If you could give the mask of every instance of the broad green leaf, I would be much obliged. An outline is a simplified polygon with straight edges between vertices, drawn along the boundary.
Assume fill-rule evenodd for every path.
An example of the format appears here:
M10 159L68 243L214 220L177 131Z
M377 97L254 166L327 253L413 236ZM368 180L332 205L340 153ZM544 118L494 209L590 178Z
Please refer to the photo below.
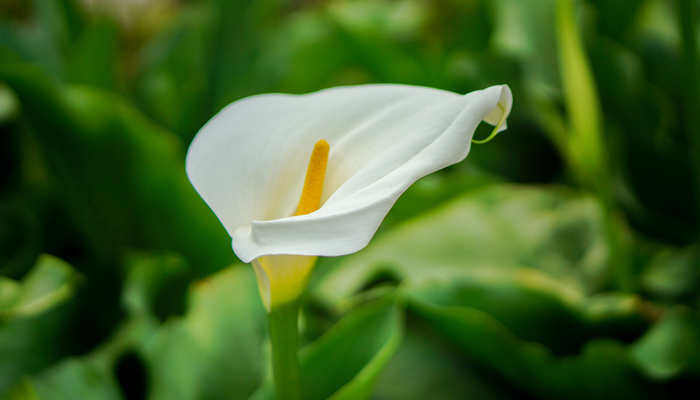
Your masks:
M557 188L536 188L523 186L495 185L466 194L440 208L403 223L375 240L365 249L355 255L342 259L339 266L326 274L314 293L321 301L337 307L357 292L377 281L400 281L404 286L411 287L431 282L446 282L466 274L474 276L476 271L502 270L501 274L521 268L535 268L548 275L564 286L586 293L594 291L605 283L609 249L604 240L601 207L595 199Z
M486 174L475 168L463 168L449 171L445 171L427 176L414 183L398 200L380 226L373 242L386 233L391 232L394 227L421 214L440 207L462 194L480 188L497 181L495 177ZM310 290L325 279L326 274L333 271L336 265L343 262L344 258L321 257L318 262L309 284Z
M184 269L182 260L172 255L132 253L127 258L128 275L122 300L129 313L129 319L116 330L112 337L85 356L68 358L44 370L26 370L14 377L23 379L12 383L9 399L119 399L147 395L151 399L245 399L260 385L263 354L261 343L264 335L264 309L260 301L253 272L250 268L239 267L228 268L194 284L190 290L187 313L183 316L171 318L160 326L156 317L158 295L168 294L169 288L160 286L171 284L160 274L180 274ZM36 346L31 349L41 354L42 348ZM8 377L4 370L0 370L0 377ZM7 359L17 360L14 355Z
M32 270L23 280L18 282L5 278L0 278L0 396L4 393L23 376L39 371L64 356L75 350L76 345L72 342L75 332L73 311L74 301L67 301L73 296L80 277L70 266L52 256L42 256Z
M73 295L80 277L78 273L70 266L64 262L52 256L45 255L40 257L35 266L21 282L16 283L0 276L0 317L0 321L20 317L28 317L39 314L49 309L56 307Z
M26 379L20 384L12 389L4 399L9 400L66 400L83 399L106 400L119 400L123 398L116 381L106 367L92 360L72 359L60 363L35 377Z
M403 317L394 295L390 295L353 310L319 339L302 350L300 355L303 398L310 400L320 399L349 400L369 399L377 377L399 347L403 334ZM253 397L258 400L274 398L271 382L267 382Z
M667 379L678 375L682 373L691 374L696 377L700 376L700 355L697 351L700 346L700 319L697 312L681 309L677 309L669 313L641 339L634 345L632 356L638 363L643 371L653 378L660 379Z
M137 388L137 386L144 385L147 378L142 362L134 350L144 339L152 336L155 326L147 321L133 321L120 327L110 339L87 355L67 358L39 372L24 375L4 397L0 394L0 398L10 400L67 400L78 399L117 400L125 398L132 398L135 389L144 391L144 387ZM124 381L126 373L130 381Z
M406 334L396 354L387 365L378 378L372 398L380 400L424 400L480 399L487 400L522 398L522 394L505 385L490 373L482 370L461 355L459 349L431 331L416 320L411 320L409 324Z
M612 293L596 294L608 269L608 252L603 233L602 211L595 199L554 188L534 188L500 185L486 188L464 195L444 207L398 226L377 239L359 254L342 259L336 268L326 272L315 287L314 295L325 304L342 309L352 306L354 296L368 288L385 284L400 284L404 292L432 305L470 307L487 313L522 339L544 344L557 353L576 353L591 338L610 337L628 340L641 335L661 311L638 296Z
M224 270L202 281L195 283L190 292L187 314L183 317L169 320L150 337L144 339L138 350L144 359L149 373L149 399L245 399L258 387L262 376L263 355L261 343L263 337L265 312L259 297L252 268L240 266Z
M449 307L468 307L485 312L501 323L520 339L543 344L556 353L576 353L589 340L602 337L626 338L639 336L655 317L654 308L633 295L611 294L587 297L581 292L549 277L536 270L523 268L514 270L493 269L489 270L472 270L463 276L453 278L452 282L427 284L409 291L409 296L426 304Z
M44 151L66 208L94 251L106 258L117 259L116 251L125 246L178 251L203 272L216 270L230 263L233 258L225 231L188 182L184 169L184 150L176 137L154 125L120 98L108 93L87 88L58 85L30 66L23 64L0 65L0 77L17 93L22 105L22 111L35 129L38 142Z
M515 386L537 397L552 398L587 399L591 398L636 399L657 398L664 393L662 387L647 380L633 361L626 348L618 342L602 340L589 341L579 354L565 357L557 357L543 346L519 339L501 324L487 314L469 307L457 307L435 306L412 300L410 309L431 324L435 330L454 342L471 362L484 368L496 371Z
M353 400L367 399L371 395L374 383L379 373L396 351L401 341L403 332L401 312L394 301L385 300L384 304L378 303L356 311L333 328L320 339L305 349L302 355L302 379L305 396L311 399L322 399L333 393L330 398L336 400L346 399ZM333 370L333 376L327 373Z
M380 232L389 232L395 225L408 220L428 211L436 209L462 194L484 187L488 184L499 182L498 178L486 174L476 168L461 168L429 175L414 183L398 200L380 226Z

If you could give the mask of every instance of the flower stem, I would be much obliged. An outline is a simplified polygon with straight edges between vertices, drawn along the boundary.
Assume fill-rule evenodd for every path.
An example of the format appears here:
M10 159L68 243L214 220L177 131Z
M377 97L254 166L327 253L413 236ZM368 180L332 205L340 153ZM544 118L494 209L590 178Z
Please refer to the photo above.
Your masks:
M300 368L298 358L298 326L297 326L299 307L298 301L292 301L272 307L269 314L269 328L272 356L273 375L275 384L276 400L301 400L301 389Z

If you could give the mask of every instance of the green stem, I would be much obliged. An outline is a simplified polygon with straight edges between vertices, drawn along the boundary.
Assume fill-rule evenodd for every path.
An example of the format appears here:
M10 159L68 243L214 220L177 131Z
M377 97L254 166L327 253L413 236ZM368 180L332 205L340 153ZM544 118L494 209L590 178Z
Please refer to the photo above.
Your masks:
M269 327L272 356L273 375L275 384L276 400L301 400L301 389L300 368L298 358L298 326L297 326L299 307L298 300L273 307L268 315L269 319Z

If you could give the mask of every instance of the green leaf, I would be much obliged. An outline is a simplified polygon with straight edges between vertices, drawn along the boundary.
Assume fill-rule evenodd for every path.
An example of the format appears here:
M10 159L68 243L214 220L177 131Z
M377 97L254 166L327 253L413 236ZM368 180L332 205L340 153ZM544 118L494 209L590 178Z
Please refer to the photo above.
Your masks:
M64 262L52 256L45 255L40 257L35 266L21 282L16 282L0 277L0 320L37 315L62 303L73 295L80 277L74 269Z
M436 331L453 341L472 362L484 368L494 370L517 387L539 397L580 399L599 398L631 399L636 398L657 398L663 393L663 389L646 380L632 360L625 347L614 341L596 340L589 342L578 355L557 358L546 348L538 344L520 340L500 323L485 313L469 307L456 307L434 306L417 301L412 301L409 308L433 326Z
M396 354L387 365L378 378L373 395L374 399L389 400L420 400L424 399L439 400L464 399L513 399L522 398L521 394L503 384L499 384L494 376L482 370L462 357L458 348L430 330L416 319L409 322L409 328Z
M319 339L302 350L300 356L301 361L303 398L308 400L321 399L332 399L336 400L347 399L357 400L369 398L378 375L399 347L403 334L402 312L396 302L395 296L391 295L353 310ZM253 397L258 400L274 398L271 381L267 381L265 385Z
M584 293L595 291L605 283L609 250L604 238L601 206L595 199L558 188L540 188L506 185L496 185L472 192L452 201L445 206L402 224L373 241L366 249L355 255L342 259L338 267L325 275L313 293L324 303L337 307L363 289L383 280L398 281L408 288L430 282L444 282L466 274L473 276L476 271L502 270L506 273L525 267L538 269L566 287L571 287Z
M348 399L365 399L370 397L376 377L396 351L402 338L402 314L395 303L387 301L383 304L378 303L356 311L337 325L316 342L305 349L302 355L302 377L305 396L311 399L322 399L332 392L330 398L335 400ZM333 371L333 376L326 375L328 371Z
M73 302L66 301L73 296L80 277L70 266L52 256L42 256L29 274L20 282L0 277L0 396L20 378L26 374L38 371L74 350L75 345L70 342L74 339L74 329L71 325Z
M510 271L498 270L475 270L470 274L454 278L451 282L427 284L408 292L410 297L426 304L450 307L468 307L485 312L501 323L520 339L543 344L556 353L576 353L591 339L605 337L635 337L643 332L655 315L652 307L634 295L612 294L587 297L581 292L549 277L536 270L524 268Z
M14 400L26 399L37 400L66 400L79 399L116 400L128 397L136 391L145 389L141 387L146 379L142 363L133 349L146 338L152 337L155 326L147 321L134 321L124 325L106 342L86 355L64 359L39 372L27 374L13 386L3 399ZM124 382L118 376L128 374L130 381Z
M575 354L591 338L610 337L628 340L641 335L658 315L659 309L634 295L610 293L598 294L608 270L608 247L604 240L602 214L599 203L592 198L554 188L529 188L499 184L464 195L446 206L403 224L377 238L362 253L342 259L338 266L321 277L313 293L322 302L339 310L351 307L356 294L378 285L399 284L405 294L432 305L469 307L485 312L504 325L519 338L543 344L558 354Z
M107 259L119 259L118 250L124 247L133 247L177 251L203 272L216 270L231 263L233 257L226 232L188 182L184 169L184 150L176 137L154 125L120 98L105 92L88 88L57 85L32 66L22 64L0 64L0 78L15 90L22 104L23 116L29 119L56 179L57 187L65 206L95 252Z
M151 399L245 399L257 388L262 376L262 357L261 342L263 337L265 312L260 300L254 275L251 268L240 266L224 270L202 281L195 283L190 292L188 312L184 317L168 320L152 337L147 337L139 347L139 352L143 357L149 371L149 394Z
M258 295L254 274L250 268L240 267L227 268L192 286L189 293L188 310L184 316L171 318L160 326L154 314L159 293L169 293L161 284L167 284L167 279L157 283L159 274L176 274L184 269L182 260L172 255L163 255L132 253L126 260L129 270L122 301L130 313L129 319L117 329L111 338L85 356L66 359L42 371L37 368L23 371L12 376L0 368L0 377L17 379L23 376L22 382L7 382L13 384L10 399L30 398L43 399L116 399L147 395L152 399L245 399L260 385L263 354L261 347L264 329L265 312ZM21 354L0 353L2 360L12 360L13 369ZM31 350L43 355L40 343L35 343Z
M436 209L444 205L449 201L467 192L482 188L489 184L500 182L498 179L474 168L466 168L447 171L443 171L423 177L403 193L381 224L379 232L388 232L396 225L431 210Z
M106 400L121 400L122 396L117 382L106 367L90 359L73 359L60 363L35 377L26 379L8 393L6 400L64 400L83 399Z
M700 319L697 313L680 308L670 312L642 338L634 345L632 356L650 377L658 379L667 379L685 372L700 377L700 356L697 351L700 346Z

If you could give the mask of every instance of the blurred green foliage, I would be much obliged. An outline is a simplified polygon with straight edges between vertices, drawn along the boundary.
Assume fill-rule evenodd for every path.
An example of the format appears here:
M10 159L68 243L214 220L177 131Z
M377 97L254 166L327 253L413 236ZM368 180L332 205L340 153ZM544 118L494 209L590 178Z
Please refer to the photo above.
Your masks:
M250 267L236 263L226 233L189 184L184 172L184 151L199 127L223 106L246 95L270 91L302 93L334 85L379 82L422 84L462 92L508 82L516 98L507 133L485 146L474 146L466 162L420 180L399 201L368 248L355 255L321 260L313 276L302 317L304 392L307 399L594 398L675 398L700 380L700 44L700 4L695 0L340 0L176 1L0 0L0 399L271 399L265 314Z

